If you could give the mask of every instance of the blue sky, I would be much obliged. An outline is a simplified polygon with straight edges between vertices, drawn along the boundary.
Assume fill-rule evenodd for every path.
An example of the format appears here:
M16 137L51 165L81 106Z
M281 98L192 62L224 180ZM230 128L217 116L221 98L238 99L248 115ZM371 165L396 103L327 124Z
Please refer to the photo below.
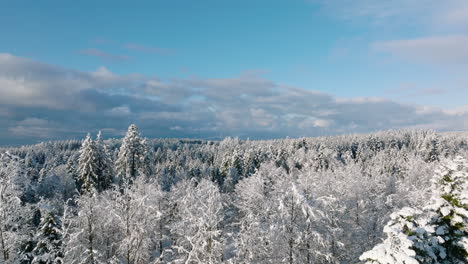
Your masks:
M173 0L169 1L16 1L0 1L0 53L4 54L0 66L0 82L4 100L0 100L0 113L5 117L0 132L4 142L32 142L48 139L76 137L84 133L61 120L60 115L77 115L89 130L106 129L112 137L121 133L123 124L135 122L147 127L148 137L198 137L247 136L258 137L307 136L417 127L450 130L467 129L465 116L468 93L468 3L463 0L406 0L384 1L358 0L239 0L187 1ZM401 108L414 112L414 117L404 121L398 119L390 126L374 123L365 118L340 115L345 104L351 113L360 107L378 110L381 119L397 116ZM279 97L316 99L318 93L332 103L325 105L302 102L301 109L311 109L302 113L294 108L295 103L279 108ZM85 109L72 109L58 102L81 98L92 106ZM100 118L89 118L93 114L106 120L106 114L119 112L120 118L102 128ZM242 112L234 110L240 106L248 109L249 121L242 121ZM144 117L156 112L164 116L149 120ZM175 113L191 117L188 121L175 118ZM398 109L379 107L377 103L395 105ZM430 120L420 114L438 115ZM97 97L107 99L107 108ZM292 133L302 127L301 133ZM220 98L220 94L233 96ZM211 89L219 96L212 96ZM116 96L128 98L116 100ZM138 109L146 103L147 108Z

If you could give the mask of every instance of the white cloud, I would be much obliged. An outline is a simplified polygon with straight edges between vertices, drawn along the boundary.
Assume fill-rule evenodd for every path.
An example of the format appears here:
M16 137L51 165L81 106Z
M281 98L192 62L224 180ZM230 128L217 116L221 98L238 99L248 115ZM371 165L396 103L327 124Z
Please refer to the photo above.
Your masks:
M328 127L332 125L333 123L333 121L331 120L321 119L318 119L314 120L314 126L319 127Z
M388 40L372 41L371 48L407 60L425 63L448 64L464 64L468 63L468 8L468 1L464 0L394 0L390 1L362 0L310 0L320 4L327 15L350 22L359 23L359 28L363 26L373 34L363 33L363 35L381 38L390 35L401 34L402 30L407 34L411 32L418 32L419 36Z
M7 54L0 53L0 95L0 104L9 105L18 105L34 107L45 107L53 109L70 109L84 111L94 111L98 106L92 102L85 100L86 93L104 90L107 91L125 91L139 84L143 81L143 77L134 75L120 76L114 74L104 67L99 68L96 72L88 73L45 64L28 59Z
M436 27L460 25L464 26L468 18L466 11L468 7L466 0L397 0L387 1L365 0L309 0L312 2L318 3L323 6L326 13L332 16L338 17L349 21L362 20L369 22L377 26L397 26L418 25L430 28Z
M337 98L334 100L338 103L352 103L359 104L368 103L372 103L387 102L388 100L383 98L375 97L358 97L354 98Z
M439 1L443 3L446 2L448 7L443 10L437 18L436 22L437 22L449 25L457 25L466 26L468 23L468 2L465 0L452 0L450 1Z
M8 128L8 130L13 133L19 136L32 137L41 139L50 138L53 134L57 132L55 125L47 120L38 118L27 118L23 120L18 122L17 122L16 126Z
M337 98L325 93L280 85L253 73L222 79L178 79L165 81L140 75L127 76L115 74L106 68L90 73L71 70L39 63L34 61L3 54L0 58L0 84L0 109L7 109L5 118L0 119L0 126L11 133L2 137L4 141L10 138L26 140L80 137L86 132L104 128L114 136L119 136L130 122L140 124L145 135L151 137L176 136L213 138L220 136L247 136L254 138L309 136L342 133L360 133L378 130L414 127L436 128L442 130L457 130L464 127L468 118L468 113L452 114L440 109L432 109L404 104L380 98Z
M110 115L117 116L127 116L132 113L131 112L130 108L127 106L118 106L120 107L115 107L111 109L108 111Z
M91 73L93 76L105 79L115 79L116 77L116 75L114 74L105 67L104 66L100 66L95 72Z
M445 113L449 115L468 115L468 105L466 106L464 106L453 109L444 110L444 114Z
M401 58L413 60L425 63L450 64L468 64L468 35L452 35L448 36L441 36L418 38L414 39L396 40L372 43L372 48L377 51L385 52Z

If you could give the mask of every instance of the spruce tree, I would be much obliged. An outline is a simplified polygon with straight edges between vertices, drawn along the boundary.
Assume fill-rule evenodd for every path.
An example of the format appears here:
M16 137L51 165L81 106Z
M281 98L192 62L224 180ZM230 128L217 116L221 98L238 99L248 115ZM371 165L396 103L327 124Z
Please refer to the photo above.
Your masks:
M94 189L98 188L98 182L99 164L97 164L97 158L96 160L97 152L95 143L92 139L89 133L88 134L83 142L80 150L80 154L78 168L79 182L80 188L82 192L89 192Z
M62 238L60 225L56 216L51 212L47 212L45 216L41 220L37 236L36 237L37 244L33 251L33 255L34 257L32 261L33 264L63 264Z
M434 185L436 192L432 203L427 209L430 213L429 226L433 228L432 235L438 239L440 246L444 248L445 253L439 256L438 260L442 263L468 263L468 162L463 158L458 155L453 161L443 165L436 173L434 180Z
M146 149L143 141L140 136L137 126L133 124L129 126L129 127L126 135L121 145L116 163L117 176L121 182L132 182L135 178L139 170L144 169L145 164L144 163L145 159Z
M418 263L451 264L461 264L468 263L468 163L463 157L456 157L454 160L441 165L433 179L433 186L434 192L431 204L424 208L422 212L409 208L405 208L391 216L391 220L383 230L388 235L386 240L361 256L360 259L368 263L391 264L403 263L408 264Z
M243 174L243 164L242 157L238 150L236 149L233 154L232 156L231 163L231 168L235 169L237 174L237 175L242 176Z
M31 215L30 207L24 205L22 198L25 197L25 193L28 188L26 173L22 163L18 157L7 153L0 153L0 263L15 263L21 253L19 249L29 238L29 233L31 226L27 218Z
M153 174L152 167L150 166L152 162L154 159L153 151L149 145L149 144L146 138L141 140L141 144L142 144L144 151L142 159L142 165L141 171L144 175L148 176Z
M387 237L385 241L375 246L372 250L368 251L361 255L360 260L367 264L416 264L420 263L416 260L415 242L416 237L419 240L425 237L425 232L417 233L415 231L419 225L415 218L415 215L420 213L420 211L407 207L406 207L390 216L391 219L384 228L384 233L386 233Z
M78 168L78 181L81 192L89 192L94 189L100 192L110 187L112 183L112 171L111 162L109 158L102 139L101 132L99 132L96 141L92 140L90 135L88 134L81 146Z
M102 134L99 130L96 140L95 144L96 148L96 159L98 166L98 176L99 174L98 190L104 190L110 187L113 181L112 163L110 159L105 145L102 139Z

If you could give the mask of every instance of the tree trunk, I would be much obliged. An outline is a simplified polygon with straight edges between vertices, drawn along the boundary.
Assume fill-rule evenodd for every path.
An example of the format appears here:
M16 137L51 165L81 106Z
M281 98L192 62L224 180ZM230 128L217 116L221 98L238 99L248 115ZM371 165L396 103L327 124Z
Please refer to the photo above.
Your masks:
M89 247L90 263L93 264L95 263L94 258L93 240L93 234L92 219L89 219L93 216L89 216L88 219L88 226L89 234L88 232Z
M3 258L4 262L5 261L9 259L9 256L8 249L6 249L5 241L4 238L3 229L3 225L1 221L0 222L0 240L2 248Z
M128 238L130 235L130 198L127 193L126 202L126 237ZM127 241L127 250L126 254L127 262L129 264L131 263L131 251L130 246Z
M291 239L289 239L289 264L293 264L293 240Z
M135 153L132 153L131 169L131 179L133 180L134 177L135 179Z
M159 251L161 257L163 253L163 228L162 219L159 219L158 223L159 231L158 229L159 233L158 249ZM159 201L158 200L159 208L162 212L161 207L161 202Z
M295 212L294 201L292 197L291 199L291 204L290 221L290 225L289 229L290 235L288 243L289 247L289 264L293 264L294 259L293 256L294 245L293 234L294 216Z

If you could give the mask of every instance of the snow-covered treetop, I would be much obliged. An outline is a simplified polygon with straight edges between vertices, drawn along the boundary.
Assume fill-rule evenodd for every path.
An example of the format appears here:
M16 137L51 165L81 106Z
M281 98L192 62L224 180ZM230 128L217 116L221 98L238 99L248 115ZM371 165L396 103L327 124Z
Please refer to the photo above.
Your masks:
M383 230L387 235L385 241L361 255L360 259L367 263L392 264L402 263L407 264L425 263L444 264L464 264L468 262L468 163L465 158L458 156L451 160L443 162L433 178L433 197L430 204L421 210L406 207L391 215L391 219Z
M457 156L452 160L442 164L439 169L436 170L436 174L433 180L434 187L437 191L435 196L436 200L440 198L444 199L448 202L458 207L466 207L468 204L468 161L461 156Z

